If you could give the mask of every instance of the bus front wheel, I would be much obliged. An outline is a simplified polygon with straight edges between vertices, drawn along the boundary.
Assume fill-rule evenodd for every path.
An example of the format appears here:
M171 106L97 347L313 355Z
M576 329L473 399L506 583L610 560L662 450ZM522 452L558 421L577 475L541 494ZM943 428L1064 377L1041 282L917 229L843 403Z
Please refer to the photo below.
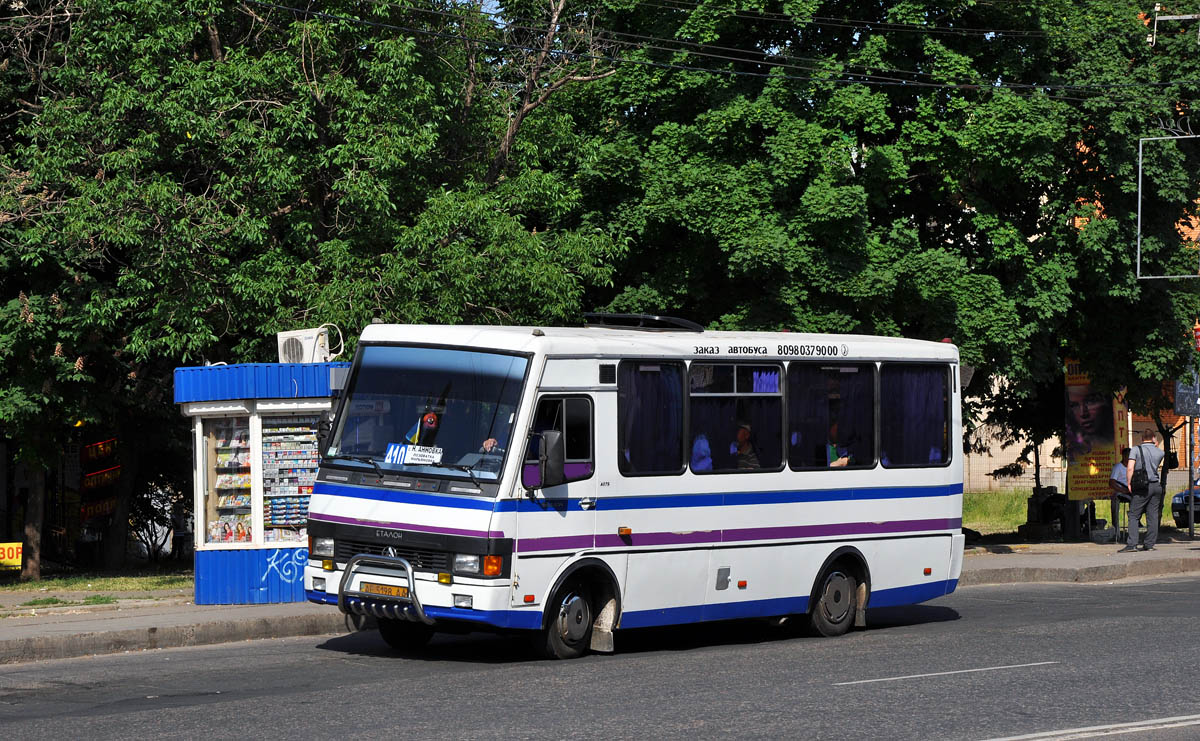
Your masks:
M378 624L380 635L391 648L397 651L411 651L424 645L430 640L434 632L432 626L403 620L380 618Z
M857 582L853 574L837 563L824 572L818 584L815 596L815 602L810 612L810 624L814 631L821 636L832 637L845 634L853 623L857 606Z
M587 585L577 580L573 580L560 587L550 605L550 612L547 625L543 632L543 653L547 658L562 659L578 658L589 649L594 617Z

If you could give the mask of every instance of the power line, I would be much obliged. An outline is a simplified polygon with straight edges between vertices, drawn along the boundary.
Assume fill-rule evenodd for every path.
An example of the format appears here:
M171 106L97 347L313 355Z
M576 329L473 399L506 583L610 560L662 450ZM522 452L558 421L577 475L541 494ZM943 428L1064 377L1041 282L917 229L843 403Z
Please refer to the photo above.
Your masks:
M880 30L907 32L985 37L990 36L1016 35L1030 37L1044 37L1046 32L1021 29L1009 29L939 26L823 16L796 17L785 13L776 13L764 11L748 12L735 10L725 16L754 20L764 20L794 25L805 24L853 29L867 27ZM687 0L662 0L673 5L665 5L647 0L640 0L634 4L643 7L650 7L672 10L694 10L701 9L701 3ZM711 8L707 6L703 8L720 12L721 8Z
M658 37L608 29L600 29L606 35L666 44L676 44L700 50L726 51L784 60L818 62L822 60L811 57L756 50L750 50L671 38ZM535 23L534 19L507 16L499 12L474 9L473 12L497 18L506 18L503 28L515 28L536 32L544 32L544 26L534 27L514 22ZM460 14L450 11L435 10L380 0L369 0L377 5L416 12L457 18L461 18ZM932 73L860 64L845 60L836 60L842 66L923 77L934 77ZM816 65L791 65L796 68L812 71L821 71L827 68ZM863 76L896 81L901 81L897 78L862 71ZM629 46L640 46L613 38L612 42ZM682 49L666 48L667 51L686 52ZM746 63L762 63L758 60L745 59ZM659 49L663 47L647 47Z
M1161 82L1148 82L1070 85L1053 83L1008 83L1000 82L960 83L940 83L904 80L856 79L779 74L777 78L822 84L856 84L895 87L953 90L1006 90L1013 93L1064 90L1082 93L1108 89L1198 84L1200 80L1176 80ZM259 0L245 0L253 4L299 15L384 28L409 34L435 37L540 53L542 48L511 42L422 29L298 8ZM549 54L581 60L605 61L615 64L629 64L678 71L691 71L725 75L765 78L773 75L769 72L708 68L579 52L552 50ZM740 59L730 59L734 61L768 67L781 66L774 63ZM1074 98L1058 95L1052 99L1083 102L1090 99Z
M929 83L866 73L849 73L880 80L879 84L913 85L940 88L1006 88L1012 90L1038 90L1061 89L1082 92L1098 89L1127 87L1166 86L1177 84L1196 84L1199 80L1177 80L1161 82L1107 83L1082 83L1076 84L1054 83L995 83L984 79L966 83ZM822 61L813 58L781 54L643 35L597 28L605 34L686 46L701 50L710 49L735 52L739 54L793 60ZM612 39L612 43L679 53L691 53L699 56L766 66L821 71L826 68L816 66L782 64L771 61L721 55L700 51L696 52L670 47L633 44ZM459 18L457 13L424 8L385 0L369 0L375 4L394 9ZM934 77L932 73L890 68L877 68L881 71L927 77ZM506 21L503 28L514 28L539 33L544 32L544 26L534 27ZM797 77L804 80L869 84L868 80L831 80L827 78ZM472 12L498 18L506 18L502 13L472 8ZM838 60L840 65L868 69L872 66ZM515 18L519 21L538 22L532 19ZM667 0L682 3L687 0ZM637 3L644 6L651 3Z

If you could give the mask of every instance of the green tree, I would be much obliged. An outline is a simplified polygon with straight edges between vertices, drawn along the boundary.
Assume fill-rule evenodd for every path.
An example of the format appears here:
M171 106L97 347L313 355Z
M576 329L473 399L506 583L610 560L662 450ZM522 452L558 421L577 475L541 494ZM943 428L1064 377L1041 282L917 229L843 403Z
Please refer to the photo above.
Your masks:
M150 491L162 440L187 441L170 398L171 368L208 360L272 360L274 331L334 321L352 334L370 320L445 322L564 321L578 316L584 291L608 282L619 244L581 219L581 195L563 159L572 159L568 118L525 114L521 137L503 135L509 124L493 92L509 72L500 56L476 54L501 33L474 8L434 15L387 4L326 3L319 14L192 0L181 5L152 0L84 1L75 6L66 31L38 36L48 55L13 55L2 84L24 92L0 130L0 254L2 307L0 315L0 423L21 457L49 465L77 420L121 429L124 483L108 541L111 564L122 557L131 499ZM468 27L481 41L463 44Z
M972 390L989 398L996 374L1005 379L1002 393L1035 411L989 402L1002 422L1042 440L1058 432L1044 425L1062 416L1061 380L1064 358L1079 357L1103 386L1126 387L1139 409L1162 405L1158 387L1193 358L1183 333L1198 307L1195 283L1135 280L1136 138L1159 133L1158 121L1186 114L1198 89L1194 29L1148 46L1138 4L1107 0L943 4L917 1L776 4L719 0L665 14L636 3L612 3L627 29L656 37L627 55L646 64L623 66L618 76L578 92L576 120L592 136L585 191L605 229L630 241L631 248L616 280L619 291L596 297L613 309L678 312L717 327L862 332L957 341L964 359L982 372ZM1196 272L1196 252L1185 248L1174 228L1180 217L1194 214L1200 184L1195 150L1177 144L1161 148L1146 165L1156 216L1145 225L1144 253L1157 267Z

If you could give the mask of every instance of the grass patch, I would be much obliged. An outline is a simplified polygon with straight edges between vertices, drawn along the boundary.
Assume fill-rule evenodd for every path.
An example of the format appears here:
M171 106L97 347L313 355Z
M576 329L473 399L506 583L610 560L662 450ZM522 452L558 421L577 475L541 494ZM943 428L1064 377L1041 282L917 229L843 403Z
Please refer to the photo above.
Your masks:
M89 595L83 599L82 604L87 605L97 605L114 604L118 601L115 597L108 595Z
M983 535L1015 533L1018 527L1027 521L1029 490L1001 490L981 492L965 492L963 496L963 527L978 531ZM1095 518L1107 521L1111 520L1111 509L1110 500L1095 500ZM1170 511L1170 498L1166 497L1164 503L1160 527L1174 527L1174 521ZM1128 504L1121 504L1120 520L1123 524L1127 518Z
M982 534L988 534L1016 532L1018 526L1027 521L1027 502L1030 492L1021 490L1002 490L985 492L965 492L963 496L963 527L978 531Z
M26 607L38 607L66 605L71 603L56 597L45 597L43 598L37 598L23 603L19 606Z
M121 591L125 592L154 591L172 589L192 590L194 586L194 578L191 572L174 573L131 574L103 575L95 574L48 578L40 581L22 582L15 579L7 580L0 584L0 592L17 592L51 590L74 591Z

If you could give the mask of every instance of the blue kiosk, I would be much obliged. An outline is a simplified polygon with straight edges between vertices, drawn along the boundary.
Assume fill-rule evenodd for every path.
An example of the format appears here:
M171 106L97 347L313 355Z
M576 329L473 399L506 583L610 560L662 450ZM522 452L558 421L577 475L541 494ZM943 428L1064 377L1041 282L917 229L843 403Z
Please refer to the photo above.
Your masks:
M321 420L332 416L334 400L330 374L350 367L348 362L242 364L176 368L174 400L193 422L195 604L248 604L304 601L303 572L307 557L307 513L318 464L317 429Z

